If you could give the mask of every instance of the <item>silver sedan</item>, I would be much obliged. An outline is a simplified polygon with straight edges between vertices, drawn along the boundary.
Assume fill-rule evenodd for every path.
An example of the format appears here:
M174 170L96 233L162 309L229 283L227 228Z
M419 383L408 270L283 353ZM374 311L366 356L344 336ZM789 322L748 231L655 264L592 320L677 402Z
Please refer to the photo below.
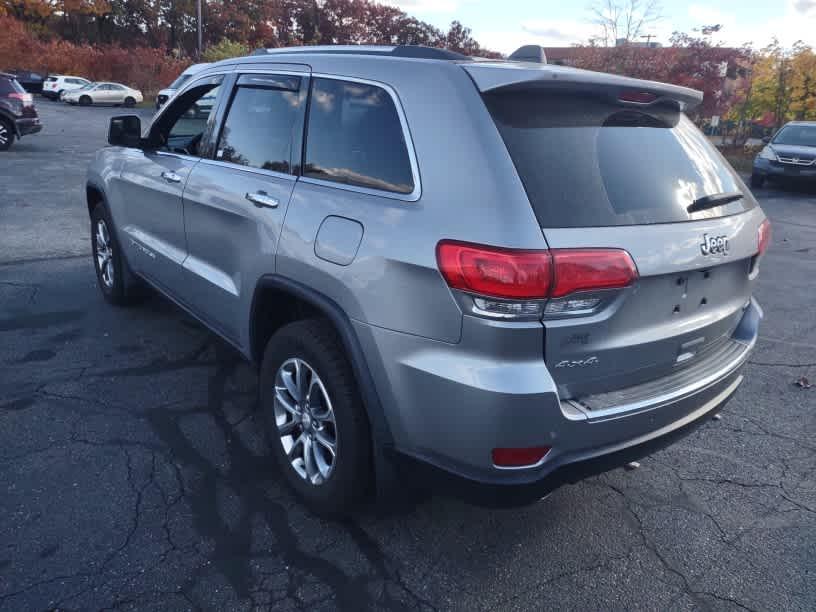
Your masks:
M63 98L65 102L87 106L94 104L122 105L130 107L142 102L143 98L142 92L122 84L109 82L95 82L76 90L65 93Z

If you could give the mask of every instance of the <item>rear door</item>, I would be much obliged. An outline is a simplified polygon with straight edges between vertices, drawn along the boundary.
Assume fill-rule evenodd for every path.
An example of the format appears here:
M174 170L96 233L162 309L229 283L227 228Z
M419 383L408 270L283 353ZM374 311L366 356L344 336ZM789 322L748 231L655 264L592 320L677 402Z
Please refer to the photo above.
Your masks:
M108 87L110 88L108 92L109 96L108 101L113 104L119 104L123 103L126 96L126 90L123 86L116 84L110 84Z
M764 218L751 194L717 151L680 110L682 104L668 92L657 95L630 89L630 83L594 90L590 84L562 84L556 89L533 83L494 88L482 95L518 171L550 249L619 249L628 252L638 270L639 280L628 288L574 293L549 300L545 310L545 358L564 398L618 389L664 376L692 364L728 341L749 301L758 247L758 228Z
M270 70L237 73L235 87L225 100L226 109L218 110L220 131L214 135L210 153L191 173L184 195L184 215L189 254L183 266L185 299L203 319L230 339L239 343L257 278L275 271L277 244L300 162L304 117L308 87L308 72ZM197 111L206 113L212 102L202 98Z
M92 91L91 95L94 103L101 104L108 104L112 103L113 96L112 93L111 85L107 83L103 83L96 86L96 88Z

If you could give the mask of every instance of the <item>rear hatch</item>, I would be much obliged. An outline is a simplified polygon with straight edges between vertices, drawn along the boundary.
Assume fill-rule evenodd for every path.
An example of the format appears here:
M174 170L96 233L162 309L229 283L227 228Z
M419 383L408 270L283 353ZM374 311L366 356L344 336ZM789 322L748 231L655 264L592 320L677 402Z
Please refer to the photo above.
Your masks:
M545 310L545 359L564 399L623 389L673 374L721 351L737 326L750 299L758 249L758 229L764 218L753 197L725 160L684 114L701 100L700 93L683 88L549 66L476 64L467 66L508 149L550 249L620 249L630 253L639 278L629 287L576 293L549 301Z
M16 116L24 118L38 118L32 94L27 92L19 83L17 79L11 78L0 78L0 97L6 98L11 110Z

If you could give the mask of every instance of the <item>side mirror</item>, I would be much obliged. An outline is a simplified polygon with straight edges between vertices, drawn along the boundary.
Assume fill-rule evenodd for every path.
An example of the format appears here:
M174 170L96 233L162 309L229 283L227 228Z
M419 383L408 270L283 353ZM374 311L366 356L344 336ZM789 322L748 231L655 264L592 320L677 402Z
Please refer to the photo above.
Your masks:
M110 121L108 136L108 141L110 145L134 148L140 147L141 141L141 121L139 116L133 115L113 116Z
M767 145L771 142L771 138L770 136L766 136L762 138L762 142L763 144Z

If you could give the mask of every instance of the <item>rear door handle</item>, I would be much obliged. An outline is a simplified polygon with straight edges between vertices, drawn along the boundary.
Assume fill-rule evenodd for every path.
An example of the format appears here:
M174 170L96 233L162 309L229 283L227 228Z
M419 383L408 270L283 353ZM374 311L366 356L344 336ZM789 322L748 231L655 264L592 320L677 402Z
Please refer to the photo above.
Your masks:
M279 205L279 200L269 195L266 192L261 191L254 193L246 193L245 197L257 207L260 208L277 208Z
M174 172L170 171L165 171L160 174L167 182L174 183L179 183L182 181L182 177Z

